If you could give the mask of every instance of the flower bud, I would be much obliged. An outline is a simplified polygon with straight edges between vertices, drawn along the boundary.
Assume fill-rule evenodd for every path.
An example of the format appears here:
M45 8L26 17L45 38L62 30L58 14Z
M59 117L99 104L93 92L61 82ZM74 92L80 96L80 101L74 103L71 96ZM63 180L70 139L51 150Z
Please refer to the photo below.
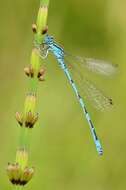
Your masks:
M7 169L7 173L10 181L11 181L11 183L15 185L19 185L21 186L27 184L31 179L34 173L34 168L32 167L30 168L26 165L28 165L28 153L26 149L19 149L18 151L17 149L16 158L16 162L13 164L8 163Z
M36 24L32 24L32 29L33 33L37 33L37 28Z
M48 31L48 26L46 26L42 31L42 33L43 35L47 33Z
M44 77L45 73L45 69L43 68L39 70L41 71L38 72L38 77L39 81L45 81Z
M23 172L21 178L21 180L20 180L22 184L23 185L27 184L28 181L30 181L34 174L34 168L33 167L31 168L26 167Z
M10 181L14 184L18 184L18 183L20 179L21 174L20 169L20 168L19 164L15 163L17 164L12 164L8 163L7 169L7 173Z
M9 179L10 180L12 184L16 185L23 186L29 182L32 178L34 174L34 170L33 166L32 168L25 167L24 169L21 169L20 165L16 163L17 164L11 164L9 163L7 167L7 172Z
M25 127L29 128L33 128L33 127L37 121L38 119L38 114L32 114L32 112L28 112L26 116L25 125Z
M18 112L16 112L15 117L21 127L23 124L23 116Z

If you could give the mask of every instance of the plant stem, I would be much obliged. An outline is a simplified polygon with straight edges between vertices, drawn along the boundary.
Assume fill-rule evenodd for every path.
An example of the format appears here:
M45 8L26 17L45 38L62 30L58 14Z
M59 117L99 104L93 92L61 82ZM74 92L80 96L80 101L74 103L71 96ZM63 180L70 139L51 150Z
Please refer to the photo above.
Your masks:
M43 68L41 68L42 64L39 52L38 51L37 46L35 46L32 50L31 56L30 67L26 67L24 70L26 75L29 76L29 83L28 92L25 100L24 109L23 113L16 112L16 119L20 128L20 132L19 145L16 154L16 158L15 163L11 164L10 162L8 163L7 172L9 179L14 186L14 190L20 190L24 188L24 185L28 183L32 178L34 174L34 167L29 167L28 165L29 153L29 143L31 131L35 124L38 119L38 113L36 113L36 104L37 92L39 81L43 81L43 72ZM48 11L49 0L40 0L40 7L38 13L36 24L34 24L35 28L32 28L34 33L34 40L38 45L42 44L46 33L48 29L47 25L47 21Z
M21 190L22 188L22 186L18 186L16 185L14 190Z
M40 5L43 5L48 6L49 4L49 0L40 0Z

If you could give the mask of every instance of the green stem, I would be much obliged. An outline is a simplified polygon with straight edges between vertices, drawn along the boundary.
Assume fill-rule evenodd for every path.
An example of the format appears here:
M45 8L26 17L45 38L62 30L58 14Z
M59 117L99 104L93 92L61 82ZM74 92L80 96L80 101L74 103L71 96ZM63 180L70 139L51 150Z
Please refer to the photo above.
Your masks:
M48 6L49 4L49 0L40 0L40 5L43 5Z
M38 78L33 78L35 79L31 78L29 82L29 91L32 93L37 93L38 85Z
M21 190L22 188L22 186L18 186L16 185L14 190Z
M39 78L39 73L41 77L42 76L41 63L41 59L37 47L43 43L44 38L47 31L47 22L48 10L49 0L40 0L40 7L38 13L36 24L36 32L34 32L34 40L38 46L35 46L32 51L31 58L31 66L29 70L28 69L29 73L33 74L33 78L30 78L30 82L28 90L29 93L26 97L26 99L24 107L24 112L21 116L18 112L17 115L17 120L21 121L20 126L21 124L20 131L20 143L18 149L16 153L16 160L14 164L8 164L7 171L10 181L19 179L19 184L25 180L27 184L34 174L34 168L28 168L29 144L31 131L26 124L30 124L29 125L31 129L39 117L38 116L35 112L36 100L36 95L38 87L38 82L39 84L38 78L42 80L43 80L43 78ZM14 189L16 190L20 190L24 188L23 186L15 185L14 184ZM32 71L33 68L33 73Z
M30 144L30 136L31 132L30 129L23 127L22 126L20 133L20 148L27 149L28 151Z

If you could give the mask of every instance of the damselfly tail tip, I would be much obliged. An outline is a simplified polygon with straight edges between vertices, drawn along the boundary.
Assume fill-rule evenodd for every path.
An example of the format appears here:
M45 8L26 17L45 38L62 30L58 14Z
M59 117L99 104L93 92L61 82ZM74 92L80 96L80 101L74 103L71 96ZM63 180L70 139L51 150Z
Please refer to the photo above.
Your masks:
M113 105L113 101L112 98L109 98L109 101L110 105Z
M101 156L103 155L103 151L102 149L99 153L100 157Z

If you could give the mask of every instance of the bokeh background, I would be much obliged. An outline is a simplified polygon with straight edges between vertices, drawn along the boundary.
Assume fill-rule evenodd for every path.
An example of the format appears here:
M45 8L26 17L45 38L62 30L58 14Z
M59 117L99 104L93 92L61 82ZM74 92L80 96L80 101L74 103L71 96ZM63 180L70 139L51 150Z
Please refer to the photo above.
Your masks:
M98 86L114 99L115 105L112 110L104 113L100 113L93 108L87 103L92 117L103 145L104 153L103 157L98 156L86 121L83 117L80 107L68 82L53 56L49 56L47 65L46 82L40 84L39 88L38 107L38 111L40 115L39 123L32 132L31 137L31 148L29 165L36 167L36 173L34 179L24 188L28 190L32 189L59 190L80 190L84 189L91 190L120 190L126 188L126 153L125 149L126 145L126 66L126 13L125 9L126 5L126 1L120 0L66 0L62 1L56 0L50 0L48 23L49 27L49 33L67 50L73 54L83 56L99 58L112 61L114 63L119 65L119 71L117 75L111 79L101 78L93 75L91 80L95 80ZM13 0L0 1L0 189L4 189L9 190L14 188L10 184L6 175L5 169L8 162L14 162L19 139L19 128L14 118L15 111L23 111L23 104L27 90L28 80L23 73L23 67L29 64L32 45L33 35L31 29L31 24L35 21L39 6L39 0L23 0L21 1Z

